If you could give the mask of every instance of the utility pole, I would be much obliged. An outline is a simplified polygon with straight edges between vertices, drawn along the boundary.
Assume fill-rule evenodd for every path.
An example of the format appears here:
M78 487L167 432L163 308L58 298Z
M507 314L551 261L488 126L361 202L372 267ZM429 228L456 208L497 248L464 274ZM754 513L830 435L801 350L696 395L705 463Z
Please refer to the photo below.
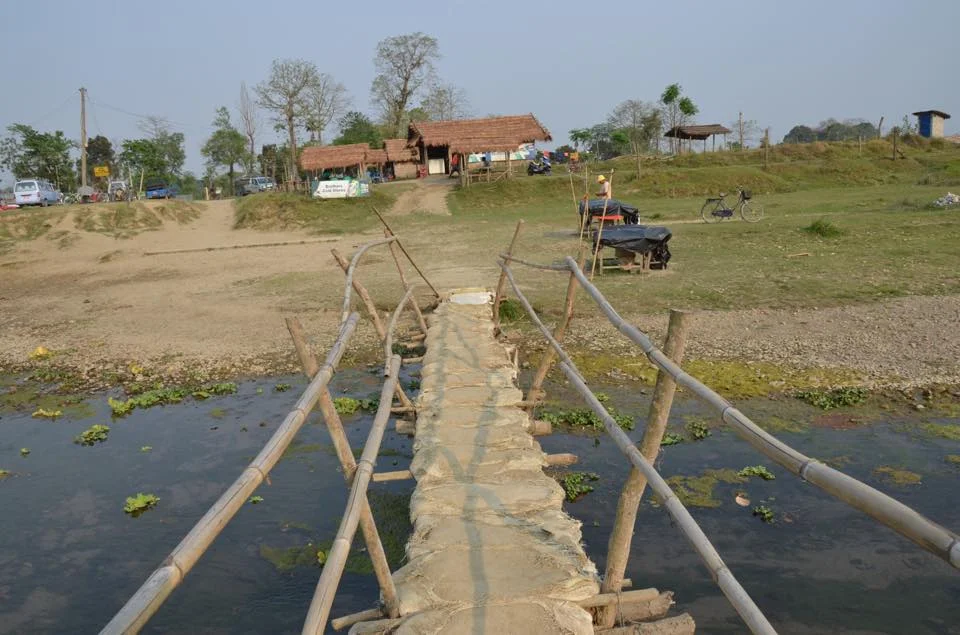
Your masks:
M79 89L81 102L81 187L87 187L87 144L86 121L85 109L86 89L82 87Z
M738 117L739 139L739 148L742 152L744 149L744 128L743 117L742 112L739 112Z

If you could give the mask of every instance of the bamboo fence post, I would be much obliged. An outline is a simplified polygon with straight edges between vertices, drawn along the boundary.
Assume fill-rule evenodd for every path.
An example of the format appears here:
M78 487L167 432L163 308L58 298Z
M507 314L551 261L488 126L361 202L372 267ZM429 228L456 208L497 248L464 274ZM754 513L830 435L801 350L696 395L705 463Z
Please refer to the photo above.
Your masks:
M390 242L389 247L390 251L398 270L401 282L405 290L409 291L411 286L407 279L402 267L398 252L398 248L395 242ZM427 325L417 301L414 299L412 303L412 307L416 315L418 323L423 333L426 334L427 330ZM389 236L389 230L385 229L384 232L385 236Z
M384 601L387 613L393 617L399 615L397 594L388 563L369 503L364 496L359 522L364 539ZM318 400L318 406L329 433L347 482L351 481L357 468L357 464L338 413L336 411L329 389L325 387ZM284 319L289 331L305 374L310 380L319 370L319 365L309 350L300 321L296 317Z
M304 635L320 635L325 629L329 616L329 612L335 596L359 522L362 510L366 507L366 493L374 471L376 459L390 415L390 399L399 376L400 357L394 354L389 361L389 374L382 388L380 403L355 472L345 512L316 588L302 631Z
M600 224L596 240L591 268L591 280L593 279L597 264L597 258L601 248L600 239L601 241L608 203L612 194L612 189L613 171L611 171L611 176L608 183L609 187L609 195L605 199ZM601 261L600 271L602 275L603 266Z
M731 426L733 430L759 452L799 477L887 526L924 549L943 559L955 568L960 569L960 535L931 521L911 508L862 482L801 453L765 431L729 402L700 381L685 372L654 345L644 333L623 319L595 286L580 272L576 270L576 262L568 256L565 261L587 293L617 330L640 347L653 364L671 375L679 386L689 390L717 413L721 421ZM516 289L512 279L508 272L508 278Z
M609 539L605 573L601 589L602 593L615 593L620 591L628 560L638 511L647 480L636 468L632 468L620 494L613 530ZM676 383L669 374L660 370L658 374L646 426L640 447L641 453L648 462L653 464L659 453L676 389ZM663 352L679 366L682 362L685 345L689 314L676 310L671 310L667 336ZM598 622L601 627L613 627L617 611L608 609L600 614Z
M333 376L336 367L346 350L347 343L354 332L359 318L358 313L352 313L343 324L337 339L331 348L323 364L290 412L258 454L241 474L208 510L161 564L101 631L101 635L139 632L184 578L223 529L246 502L251 493L265 480L267 475L280 458L306 420L321 394Z
M499 312L499 307L503 293L505 282L505 275L502 271L496 289L493 304L493 316L494 333L499 332L500 321ZM519 220L517 224L512 238L507 251L507 256L512 256L514 247L518 239L518 237L524 224L524 220Z
M353 289L357 292L364 304L381 341L385 339L385 330L380 317L374 304L369 294L363 285L354 278L351 281ZM330 251L346 275L348 274L350 265L342 255L335 248Z
M397 239L397 245L407 259L434 294L436 298L440 298L440 294L430 282L422 271L406 250L401 242ZM395 234L376 207L372 205L372 209L391 236L395 236Z
M526 396L526 402L540 402L545 395L542 386L556 358L556 353L552 347L548 347L535 374L532 384ZM553 335L558 342L562 342L573 315L576 291L579 286L575 275L571 272L568 283L566 294L564 315L560 323L556 328ZM578 266L582 268L585 263L585 251L581 243L578 258Z

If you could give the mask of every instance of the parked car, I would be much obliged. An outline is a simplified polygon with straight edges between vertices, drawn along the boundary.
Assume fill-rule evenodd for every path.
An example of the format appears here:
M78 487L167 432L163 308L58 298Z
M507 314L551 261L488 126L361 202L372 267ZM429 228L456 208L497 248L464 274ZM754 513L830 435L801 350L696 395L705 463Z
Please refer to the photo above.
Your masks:
M131 200L132 191L126 182L121 180L110 181L108 188L108 200L115 201L127 201Z
M147 180L145 187L145 199L168 199L173 197L174 193L172 189L168 185L164 179L156 178L152 178Z
M45 207L51 204L57 204L61 202L62 195L58 189L50 182L42 179L19 180L14 186L15 202L19 205L37 205Z
M234 192L236 196L244 196L260 192L275 190L275 184L273 180L267 177L257 176L245 177L235 180L234 185Z

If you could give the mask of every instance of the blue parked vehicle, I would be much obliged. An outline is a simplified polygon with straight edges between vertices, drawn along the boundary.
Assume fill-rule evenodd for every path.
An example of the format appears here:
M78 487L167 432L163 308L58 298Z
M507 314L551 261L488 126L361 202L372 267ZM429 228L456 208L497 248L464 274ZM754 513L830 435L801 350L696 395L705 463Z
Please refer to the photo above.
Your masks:
M175 193L171 187L169 187L164 179L152 178L147 180L145 187L145 199L168 199L173 197Z

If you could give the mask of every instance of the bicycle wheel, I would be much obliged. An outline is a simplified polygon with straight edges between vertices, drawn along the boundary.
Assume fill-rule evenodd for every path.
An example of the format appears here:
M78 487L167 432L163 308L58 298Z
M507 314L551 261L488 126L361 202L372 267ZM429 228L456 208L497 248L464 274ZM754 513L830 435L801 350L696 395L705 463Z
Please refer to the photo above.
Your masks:
M703 206L700 214L704 222L709 223L715 223L720 221L724 218L718 213L721 208L720 202L708 200Z
M757 222L763 218L764 214L764 209L762 205L745 202L741 206L740 214L743 221L752 223Z

